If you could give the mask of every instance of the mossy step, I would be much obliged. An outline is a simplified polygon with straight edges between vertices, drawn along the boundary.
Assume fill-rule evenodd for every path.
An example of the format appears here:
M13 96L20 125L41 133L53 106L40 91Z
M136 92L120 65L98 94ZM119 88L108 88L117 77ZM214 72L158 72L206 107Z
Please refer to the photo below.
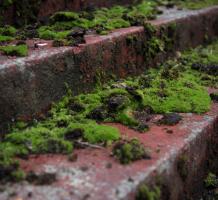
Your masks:
M209 71L205 71L197 70L192 68L193 64L198 63L204 64L207 66L217 64L218 41L206 48L201 47L185 52L175 60L171 60L156 68L150 70L143 75L136 77L130 77L121 81L112 81L102 87L98 87L94 92L77 96L73 96L70 89L67 95L63 97L61 101L55 104L49 112L49 117L41 121L25 122L21 121L14 124L11 128L11 132L5 136L4 140L0 143L0 166L6 170L10 166L14 166L12 171L8 170L8 175L11 180L15 173L19 168L14 159L16 157L26 157L30 154L55 153L62 153L67 154L72 152L74 144L78 140L94 144L107 145L112 142L120 139L120 134L118 130L108 125L103 125L102 122L119 122L132 128L143 132L148 128L138 119L136 113L142 112L147 115L159 113L184 112L204 113L210 110L211 100L205 86L209 86L218 87L217 82L217 74L211 75ZM130 152L126 153L131 157L131 147ZM140 153L139 158L144 157ZM125 158L123 162L128 163ZM208 76L206 81L204 76ZM145 130L140 129L145 126Z

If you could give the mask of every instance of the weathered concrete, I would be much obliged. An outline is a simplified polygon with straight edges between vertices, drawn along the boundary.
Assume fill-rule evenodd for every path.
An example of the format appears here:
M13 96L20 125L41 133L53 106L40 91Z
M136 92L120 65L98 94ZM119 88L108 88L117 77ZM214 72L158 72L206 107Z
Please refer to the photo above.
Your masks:
M57 182L51 185L45 186L34 186L27 183L22 183L14 185L6 185L4 190L0 195L0 200L13 199L60 200L82 200L86 199L91 200L134 200L138 185L145 183L149 185L155 184L160 186L162 195L161 200L184 200L190 198L196 192L201 192L201 180L206 174L209 168L208 163L217 163L218 159L218 154L217 149L210 154L214 144L217 144L218 126L218 102L212 105L211 111L203 115L190 114L182 114L183 118L176 126L157 126L156 123L161 116L156 115L152 119L150 124L151 128L147 133L142 134L128 128L119 124L111 124L119 129L124 136L130 138L138 138L146 147L150 149L152 158L149 160L141 160L125 166L118 163L116 159L110 156L111 148L99 149L92 149L74 150L78 157L77 161L71 162L67 160L67 156L59 155L49 155L33 156L28 160L22 160L21 165L24 170L29 171L33 170L38 173L45 172L53 172L57 173Z
M133 27L117 30L105 36L86 35L86 44L79 45L79 47L46 48L39 50L31 49L28 57L22 58L10 58L4 57L0 58L0 118L1 126L14 119L19 118L27 119L39 115L41 111L48 108L52 101L58 100L61 96L65 94L66 84L71 88L74 94L91 90L96 82L96 79L100 78L106 80L114 75L121 78L131 75L136 75L144 72L148 67L153 66L157 63L165 60L177 50L181 50L201 44L205 41L205 36L210 39L218 35L218 7L214 7L198 11L187 11L169 10L157 20L150 22L158 27L163 26L167 27L174 23L178 24L175 34L171 35L169 29L165 27L165 34L168 34L174 42L174 47L167 52L159 54L148 62L144 52L146 47L145 44L146 38L143 27ZM134 39L130 44L128 39L134 36Z

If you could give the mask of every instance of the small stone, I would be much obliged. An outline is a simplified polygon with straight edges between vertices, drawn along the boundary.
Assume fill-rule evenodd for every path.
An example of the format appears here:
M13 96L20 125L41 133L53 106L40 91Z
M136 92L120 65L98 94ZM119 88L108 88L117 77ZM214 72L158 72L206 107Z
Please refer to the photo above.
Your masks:
M72 141L78 139L82 137L84 133L84 130L81 128L77 128L75 129L70 131L66 133L65 134L64 136L66 140Z
M91 119L100 120L100 121L105 119L106 117L107 119L107 111L101 106L99 107L98 107L94 109L89 113L87 117Z
M69 103L69 107L72 111L77 112L81 112L85 110L85 107L80 103L73 101Z
M167 113L169 114L165 114L158 122L159 124L170 125L174 125L178 123L182 120L182 116L178 115L180 114L174 113Z
M82 37L84 36L86 32L85 29L78 27L74 27L71 31L67 36L69 38L79 37L77 36Z
M47 46L49 44L47 43L35 43L34 46L36 48L42 48Z
M211 93L210 96L211 100L218 102L218 93Z
M109 110L112 111L116 111L122 109L126 105L128 101L128 97L127 97L123 95L114 95L116 96L111 96L108 100L107 102Z

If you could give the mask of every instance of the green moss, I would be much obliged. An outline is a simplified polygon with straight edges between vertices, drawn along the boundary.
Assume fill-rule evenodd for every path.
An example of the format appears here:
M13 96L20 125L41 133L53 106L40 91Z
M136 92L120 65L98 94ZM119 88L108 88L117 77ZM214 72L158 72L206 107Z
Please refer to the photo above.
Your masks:
M217 88L218 88L218 60L217 56L218 52L218 43L217 41L212 44L208 46L207 47L207 48L201 46L195 49L187 51L182 55L182 61L189 69L191 68L194 75L199 77L203 85L212 87Z
M0 35L0 42L8 42L13 40L14 38L10 36L8 36Z
M7 25L8 26L0 27L0 35L9 36L14 37L17 31L16 28L15 28L11 26Z
M183 7L194 10L205 8L211 6L218 5L218 0L197 0L199 1L194 0L192 1L186 0L184 1L174 1L177 5Z
M125 142L119 142L114 146L113 151L114 156L116 156L119 161L123 164L128 164L134 161L142 159L148 157L147 153L144 147L139 141L138 139L132 139L132 140Z
M138 188L135 199L138 200L159 200L161 196L161 192L160 188L156 186L153 190L150 190L146 184L143 184Z
M72 21L78 19L79 17L78 13L72 12L67 12L67 11L65 12L61 11L63 12L58 12L53 15L50 19L52 22L53 23L62 21L66 22L64 21Z
M68 132L71 130L72 131L76 129L82 129L84 132L83 138L89 142L90 143L98 143L110 141L114 141L119 139L120 137L119 131L117 129L110 126L104 125L99 125L93 122L91 122L89 123L84 124L80 123L73 123L69 125Z
M40 38L45 39L59 39L55 36L61 31L71 30L74 27L81 27L85 29L92 29L96 30L100 34L106 34L110 31L119 28L123 28L131 26L133 24L135 25L139 17L142 22L150 16L155 14L156 10L155 8L157 4L151 1L141 1L143 2L131 7L115 6L111 8L102 8L97 10L92 13L88 13L84 12L80 13L70 12L58 12L53 15L50 19L50 26L46 27L46 30L42 27L38 29Z
M188 112L203 113L209 110L211 101L205 88L198 84L199 79L193 75L188 73L184 73L181 77L177 79L172 79L164 80L157 76L151 83L152 87L143 90L144 97L143 102L143 106L151 106L153 110L157 113L180 112ZM161 88L161 86L163 83L165 87Z
M206 178L204 182L207 189L208 188L216 188L218 185L218 179L215 174L214 174L210 172Z
M27 45L23 45L13 46L9 45L7 46L0 46L0 51L2 51L5 55L14 56L19 56L24 57L22 56L27 56L28 52L28 48Z

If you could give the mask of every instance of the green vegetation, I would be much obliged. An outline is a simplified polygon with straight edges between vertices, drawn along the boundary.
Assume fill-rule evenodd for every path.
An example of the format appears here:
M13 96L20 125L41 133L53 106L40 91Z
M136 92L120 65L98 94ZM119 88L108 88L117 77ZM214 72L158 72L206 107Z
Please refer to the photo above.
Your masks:
M215 174L214 174L210 172L204 182L205 183L205 187L208 188L214 188L218 187L218 179Z
M8 26L0 27L0 43L3 42L8 42L14 40L15 35L17 31L14 27L10 26L6 25Z
M14 37L17 31L13 26L5 25L7 26L1 27L0 28L0 35L9 36Z
M145 158L150 158L150 156L148 152L147 153L143 145L143 144L140 143L138 139L133 139L129 141L119 142L116 144L115 145L113 149L113 154L120 162L120 163L124 164L128 164L134 161L139 160Z
M8 42L13 40L15 38L8 36L0 35L0 43L3 42Z
M56 46L75 45L81 42L80 38L75 39L68 36L75 27L80 27L86 30L94 30L99 34L106 34L110 31L119 28L123 28L138 25L144 25L146 20L154 19L156 15L161 13L157 6L164 5L175 5L192 9L198 9L200 8L218 4L217 0L196 0L190 1L186 0L175 1L143 0L136 4L135 3L130 6L114 6L111 8L102 8L91 11L74 12L66 11L57 12L52 16L50 18L50 22L38 28L32 26L32 30L25 27L32 22L36 21L38 9L41 2L40 0L32 0L28 2L30 0L22 0L21 2L16 0L4 0L0 6L0 13L4 11L9 5L15 4L16 10L16 24L22 28L19 31L11 26L0 27L0 43L4 44L15 40L16 39L23 39L37 37L48 40L55 40L52 45ZM166 37L161 38L153 37L150 40L145 42L145 49L148 45L149 47L146 52L148 60L158 52L171 49L172 44L172 40L170 40ZM19 56L23 56L27 54L22 54Z
M142 184L138 189L138 191L137 191L135 199L138 200L159 200L161 196L161 191L159 187L155 186L153 190L150 190L146 184Z
M27 56L28 52L28 50L27 45L19 45L15 46L10 45L6 46L0 46L0 51L2 51L5 55L14 56Z
M39 37L43 39L67 39L66 37L71 29L75 27L79 27L83 28L87 30L92 29L96 30L97 33L102 34L106 34L110 31L114 29L128 27L132 25L142 24L147 19L149 19L154 16L157 12L156 3L152 1L143 1L139 4L128 7L119 6L115 6L111 8L102 8L95 11L91 13L84 11L80 13L70 12L57 12L50 18L50 22L49 26L43 26L38 29Z
M214 42L206 48L201 46L195 49L187 51L182 55L182 61L187 67L192 69L192 73L196 76L198 76L203 84L203 85L207 86L211 86L215 88L218 88L218 56L217 58L218 52L218 42Z
M218 5L218 0L191 0L193 1L188 0L184 0L176 1L178 0L173 0L177 6L190 9L193 10L201 9L204 8L216 5Z

